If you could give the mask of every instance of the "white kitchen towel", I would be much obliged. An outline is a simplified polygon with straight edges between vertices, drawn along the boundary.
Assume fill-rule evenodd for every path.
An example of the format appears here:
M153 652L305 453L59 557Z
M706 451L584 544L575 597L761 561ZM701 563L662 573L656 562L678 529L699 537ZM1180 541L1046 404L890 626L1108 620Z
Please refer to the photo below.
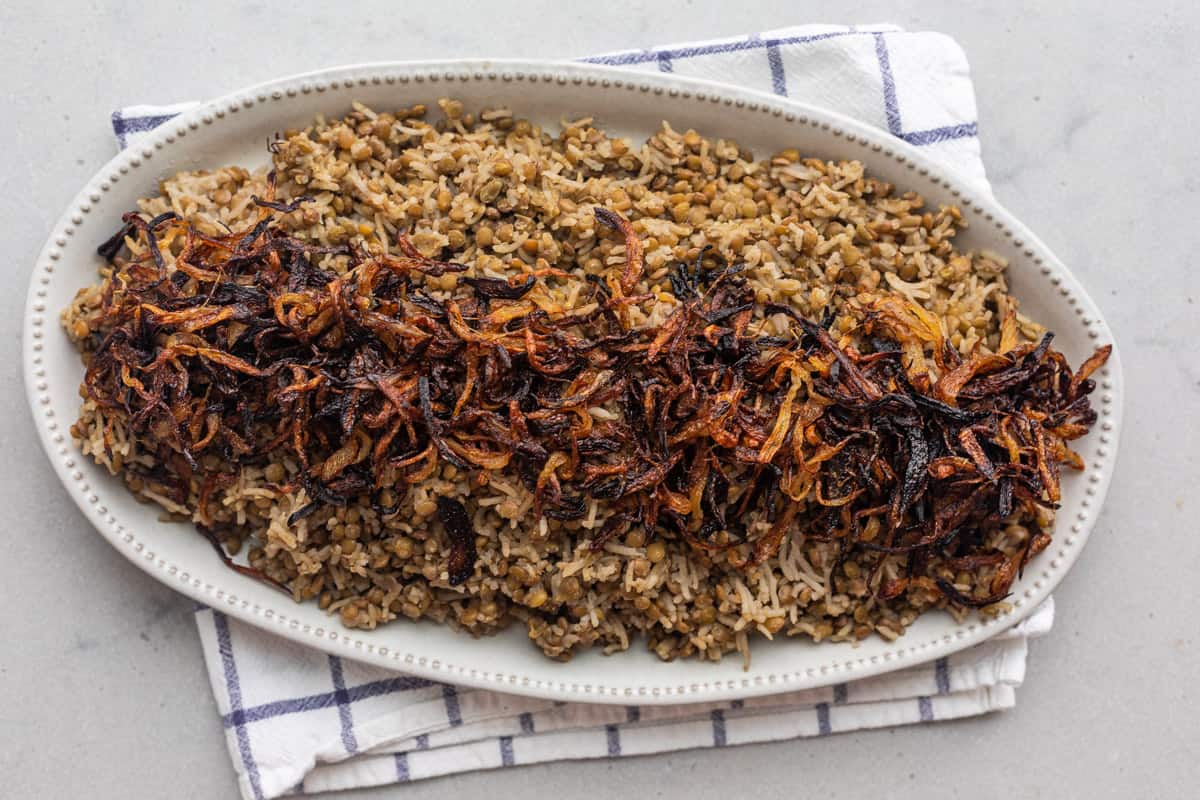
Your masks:
M439 684L354 663L286 641L206 608L196 614L209 673L243 796L257 798L394 783L465 771L569 759L611 758L701 747L717 747L963 717L1011 707L1024 676L1027 638L1047 633L1054 619L1051 600L1030 618L1004 635L947 658L880 677L820 689L726 703L665 707L605 706L554 702ZM582 60L634 70L673 72L741 85L833 108L881 128L924 150L987 190L977 135L974 93L965 56L954 40L934 32L907 32L891 26L820 26L794 27L723 40L609 54ZM193 104L134 106L113 113L113 127L122 148Z

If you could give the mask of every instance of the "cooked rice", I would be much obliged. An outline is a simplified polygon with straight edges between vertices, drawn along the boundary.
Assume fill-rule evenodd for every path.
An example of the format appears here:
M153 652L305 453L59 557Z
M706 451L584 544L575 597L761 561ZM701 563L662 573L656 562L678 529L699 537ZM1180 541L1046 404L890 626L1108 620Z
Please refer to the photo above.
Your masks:
M343 120L318 119L306 129L287 131L272 149L281 200L309 194L314 200L280 219L291 235L326 244L352 242L374 253L388 252L403 231L426 256L450 256L474 276L503 277L532 268L558 267L578 277L620 267L626 255L618 237L599 236L591 207L604 204L629 218L645 244L646 276L636 291L656 298L630 310L633 325L657 325L676 307L667 282L669 264L693 260L708 245L730 262L743 262L760 302L788 303L814 319L863 292L889 288L934 312L961 353L998 346L999 317L1009 302L1002 258L988 252L959 252L952 240L965 223L957 207L926 208L922 197L868 177L861 162L805 159L791 149L759 161L733 141L663 127L642 145L604 134L590 119L564 120L556 137L500 108L467 114L457 100L441 100L442 118L429 124L423 105L382 114L357 104ZM789 537L776 557L746 572L692 551L686 543L633 531L594 554L587 547L608 513L594 502L580 521L535 519L533 496L515 476L502 472L471 479L447 464L430 480L384 492L383 506L399 503L400 513L382 518L366 498L346 508L325 507L290 526L287 518L310 502L305 492L280 489L301 467L286 456L241 470L237 481L201 504L198 484L182 505L125 467L154 465L154 448L132 438L120 416L101 411L88 400L73 431L84 453L125 479L131 490L179 518L233 531L223 542L232 553L246 548L249 564L289 587L296 601L314 600L349 627L372 628L400 617L427 618L481 635L523 622L532 641L550 657L565 659L582 647L624 650L639 632L661 659L694 656L715 660L735 650L747 659L749 636L804 635L817 641L859 640L874 633L893 640L927 608L944 608L960 619L967 613L937 592L915 587L893 600L879 601L866 580L870 565L851 557L833 574L837 545ZM233 167L173 175L139 207L149 216L172 210L210 235L248 228L257 217L251 196L266 194L266 173ZM435 499L439 494L464 498L477 530L478 569L463 585L450 587ZM86 350L92 344L101 294L114 269L104 266L101 283L81 291L63 317L68 333ZM1027 528L1012 523L989 544L1011 555L1029 539ZM957 574L943 566L941 576L966 591L991 580L991 568ZM567 310L582 304L576 280L547 290ZM434 297L446 297L459 276L421 277ZM345 256L323 256L320 267L344 273ZM1041 328L1021 317L1022 334L1032 339ZM849 332L851 318L839 315L834 324ZM897 565L887 562L883 578L895 578Z

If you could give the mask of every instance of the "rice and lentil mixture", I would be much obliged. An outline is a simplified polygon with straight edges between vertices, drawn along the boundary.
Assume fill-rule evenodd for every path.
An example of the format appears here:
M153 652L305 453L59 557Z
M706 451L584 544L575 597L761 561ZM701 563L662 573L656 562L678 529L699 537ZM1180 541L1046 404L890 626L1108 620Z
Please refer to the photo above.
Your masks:
M213 238L253 227L260 215L254 197L312 198L276 219L291 236L319 245L353 245L366 254L394 253L402 233L424 257L451 259L467 270L416 277L430 298L446 300L467 279L543 274L544 297L569 311L588 302L585 276L603 276L626 265L627 244L598 223L593 208L603 206L629 220L644 249L644 271L631 293L645 298L627 306L631 328L661 327L680 302L668 277L674 265L710 255L745 267L741 274L759 303L788 305L805 318L825 319L834 335L855 336L862 314L851 313L856 297L895 295L932 313L962 357L1000 348L1002 316L1010 307L1002 258L987 252L960 252L952 242L964 222L956 207L927 208L922 198L871 178L858 161L816 161L790 149L760 160L733 141L676 131L667 123L644 144L610 136L588 118L563 121L555 134L497 107L469 113L458 100L442 99L436 114L421 105L382 113L356 104L348 115L286 132L270 147L278 188L269 187L267 174L234 167L176 174L139 205L144 219L170 211ZM790 535L763 564L738 567L732 551L704 552L683 539L635 525L595 551L590 545L612 511L593 501L582 518L559 520L535 513L535 495L510 469L472 475L448 462L417 484L398 483L344 505L322 504L299 520L314 499L293 479L305 468L284 450L240 464L233 482L205 495L197 478L183 497L155 483L156 443L132 432L127 419L85 397L74 434L84 452L124 479L135 494L161 505L171 517L218 529L226 550L287 588L296 601L313 601L353 628L373 628L399 618L430 619L483 636L517 623L549 657L564 659L584 647L624 650L638 634L660 658L748 656L750 637L805 636L817 641L853 641L875 634L894 640L923 611L941 607L961 619L969 610L926 580L884 599L878 589L895 571L873 569L884 556L872 551L841 553L838 543ZM67 331L90 359L103 332L102 304L121 268L121 260L102 268L100 283L82 290L62 317ZM449 550L438 513L438 497L458 498L473 524L477 557L472 575L452 586L448 573ZM994 561L970 568L941 564L936 574L966 595L990 584L1000 564ZM1029 520L1014 519L990 533L989 547L1010 555L1030 546ZM313 262L334 275L347 271L345 255L313 255ZM787 319L779 315L761 320L765 333L785 334ZM1043 333L1033 321L1015 316L1022 340ZM176 241L161 252L171 271L181 243ZM145 256L145 243L126 238L132 257ZM199 455L201 466L217 470L219 457ZM1053 516L1043 508L1035 522L1048 528ZM615 415L611 408L595 408L597 421Z

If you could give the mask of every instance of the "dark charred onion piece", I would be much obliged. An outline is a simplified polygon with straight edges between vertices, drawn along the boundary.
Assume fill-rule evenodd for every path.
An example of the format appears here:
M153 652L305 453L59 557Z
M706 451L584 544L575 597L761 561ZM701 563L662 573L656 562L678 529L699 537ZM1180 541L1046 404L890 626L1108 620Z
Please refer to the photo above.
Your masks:
M125 247L125 238L134 232L135 227L132 223L128 223L121 228L110 238L97 247L97 254L104 258L107 262L111 263L115 257Z
M388 267L400 270L411 269L436 277L449 273L457 273L465 271L467 267L462 264L437 260L424 256L405 234L400 234L397 238L396 246L404 254L405 258L384 257L383 261Z
M598 552L604 549L605 544L612 539L624 536L632 526L632 521L630 517L624 514L615 514L609 518L593 540L590 546L591 552Z
M288 213L296 211L303 203L311 201L314 198L307 196L301 196L290 202L286 203L262 199L255 195L251 199L257 206L274 210L281 213Z
M747 570L776 556L790 537L836 544L835 572L853 556L879 569L887 558L897 571L872 573L871 590L884 601L921 588L958 605L985 605L1003 598L1023 564L1050 542L1036 518L1059 499L1059 465L1083 466L1066 442L1084 435L1097 419L1088 399L1109 349L1099 349L1074 373L1047 336L1039 344L1010 342L1004 353L960 357L940 336L929 313L892 294L851 301L841 309L861 334L849 337L830 311L819 322L804 318L790 305L761 304L740 269L705 251L669 271L675 309L657 325L628 325L643 271L642 246L631 223L613 210L595 207L596 219L624 237L625 265L618 275L588 276L581 295L596 308L582 316L543 310L533 273L519 282L467 276L442 300L421 289L424 278L465 271L465 265L425 257L402 235L393 254L371 255L346 246L322 247L288 236L274 221L303 201L277 202L269 191L251 228L214 238L164 215L148 221L136 214L97 251L123 271L124 288L104 298L82 390L98 406L123 418L131 434L159 456L150 480L176 502L186 501L192 480L211 488L241 467L284 456L301 467L289 480L311 499L287 520L291 526L328 507L364 503L389 516L377 498L454 468L468 481L501 469L533 492L536 512L556 526L602 511L589 545L597 553L635 526ZM442 497L436 504L449 541L449 583L459 586L475 573L475 535L467 505ZM1031 531L1017 555L1000 555L988 539L1015 521ZM989 584L965 593L946 580L948 570L987 570ZM910 370L914 343L939 366L937 372ZM780 313L786 326L766 335L764 321ZM118 259L128 239L141 256Z
M313 514L321 506L317 503L309 503L291 514L288 518L288 525L291 526Z
M142 219L138 212L128 212L123 216L123 220L126 224L143 233L154 261L160 270L165 270L166 266L164 258L161 253L155 232L159 226L166 222L177 219L177 215L173 212L166 212L155 217L148 222ZM101 246L107 253L111 248L112 238ZM113 253L114 257L119 248Z
M228 555L218 538L216 532L203 525L197 525L197 528L214 549L225 566L240 574L245 575L268 585L290 596L292 592L289 588L265 574L260 570L234 562Z
M537 282L535 276L529 275L523 283L514 285L505 280L499 279L466 277L463 280L472 287L479 296L500 299L519 299L529 292Z
M473 574L477 555L475 544L475 534L466 510L460 502L440 495L437 500L438 515L443 524L450 542L450 550L448 566L449 584L456 586L462 584Z
M465 468L469 465L451 450L442 435L443 425L433 412L430 396L430 388L429 379L425 376L421 376L418 380L418 385L420 409L430 437L434 442L441 456L451 463L460 468Z

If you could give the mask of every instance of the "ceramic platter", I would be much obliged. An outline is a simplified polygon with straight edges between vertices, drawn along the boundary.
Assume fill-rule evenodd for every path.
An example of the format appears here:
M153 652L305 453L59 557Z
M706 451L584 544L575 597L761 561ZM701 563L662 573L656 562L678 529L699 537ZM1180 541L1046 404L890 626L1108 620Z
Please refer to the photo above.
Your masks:
M372 632L347 629L312 603L296 605L277 591L223 567L205 540L182 525L157 522L157 507L137 503L119 482L79 453L68 432L80 404L81 361L57 322L76 289L96 280L96 246L114 231L138 198L156 193L159 180L179 170L268 163L265 143L278 131L307 124L316 114L343 115L355 99L381 110L454 95L470 108L503 104L553 130L561 117L593 116L604 129L643 140L666 118L676 129L734 138L760 155L789 147L820 158L863 160L872 174L939 203L959 205L970 224L959 247L992 249L1011 259L1010 283L1025 312L1057 333L1056 343L1074 364L1114 337L1076 277L1026 227L978 189L886 133L832 112L741 89L661 74L634 74L601 67L549 62L455 61L352 66L291 77L238 91L172 119L107 164L86 184L56 223L34 266L24 321L23 358L28 396L40 438L66 490L99 532L120 552L163 583L230 615L302 644L430 679L562 700L640 704L712 701L790 691L871 676L941 657L991 637L1029 614L1063 578L1084 547L1113 471L1122 403L1121 363L1116 351L1099 375L1095 401L1101 419L1088 437L1076 443L1087 464L1087 473L1065 476L1055 539L1013 586L1013 611L990 621L973 617L959 625L942 612L923 615L900 640L818 645L799 639L755 643L749 671L733 656L718 664L684 661L664 664L638 644L622 654L585 653L566 664L548 660L516 629L482 641L435 624L400 621Z

